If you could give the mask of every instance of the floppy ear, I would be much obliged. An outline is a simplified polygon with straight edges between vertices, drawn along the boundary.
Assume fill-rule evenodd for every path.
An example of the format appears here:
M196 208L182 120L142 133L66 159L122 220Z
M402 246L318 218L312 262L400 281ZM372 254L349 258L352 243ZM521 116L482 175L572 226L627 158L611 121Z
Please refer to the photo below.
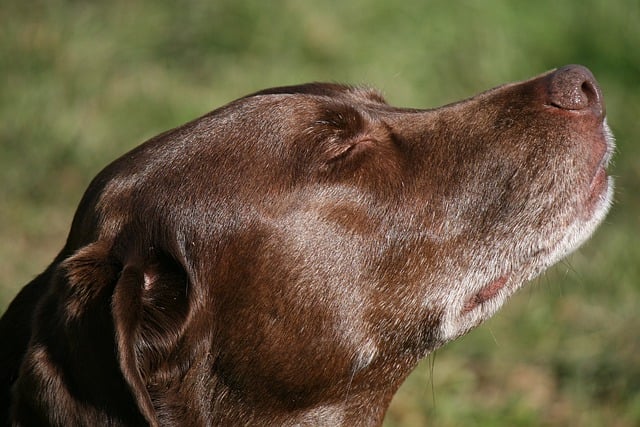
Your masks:
M114 291L112 303L112 311L116 335L116 342L122 373L125 379L130 386L136 399L139 408L151 426L159 425L152 402L139 368L135 343L137 339L138 330L142 321L142 289L144 285L143 273L132 266L126 266L122 271Z
M116 342L116 330L112 308L114 288L119 281L121 263L112 256L112 244L106 241L96 241L81 248L57 265L52 265L50 275L42 276L38 280L44 280L41 291L41 299L34 313L32 334L22 365L20 375L14 386L14 410L18 417L33 421L39 417L54 419L61 425L110 425L116 417L129 425L151 424L157 425L148 396L140 386L140 382L132 384L131 375L124 374L119 355L119 347L125 347Z
M167 256L153 254L150 258L130 261L125 265L115 286L112 302L112 312L116 336L116 341L121 370L137 401L138 406L151 426L159 425L148 386L149 380L167 361L168 356L180 340L188 310L188 281L186 273L176 261ZM157 375L160 379L167 376Z

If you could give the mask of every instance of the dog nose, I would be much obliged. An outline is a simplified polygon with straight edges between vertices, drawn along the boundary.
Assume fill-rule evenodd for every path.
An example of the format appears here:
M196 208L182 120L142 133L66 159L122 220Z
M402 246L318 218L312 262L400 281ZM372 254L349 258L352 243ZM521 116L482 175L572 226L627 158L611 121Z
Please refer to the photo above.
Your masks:
M549 76L548 90L549 90L550 103L556 107L566 110L580 111L585 110L591 110L598 117L602 117L605 113L605 109L601 90L595 78L589 69L580 65L569 65L558 69Z

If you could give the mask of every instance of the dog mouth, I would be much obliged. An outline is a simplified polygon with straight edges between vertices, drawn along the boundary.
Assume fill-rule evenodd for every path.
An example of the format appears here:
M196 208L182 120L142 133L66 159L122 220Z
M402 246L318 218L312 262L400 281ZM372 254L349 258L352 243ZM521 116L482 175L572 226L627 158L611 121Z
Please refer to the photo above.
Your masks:
M597 212L602 200L606 198L609 191L613 184L612 179L607 172L607 167L609 163L611 155L611 149L608 149L604 154L597 167L589 185L589 189L585 205L585 213L586 219L597 214Z
M478 324L495 313L504 302L526 282L533 279L548 268L581 246L591 235L604 218L611 204L613 193L613 178L609 176L607 170L615 144L613 137L605 121L604 128L604 136L606 148L592 175L591 179L579 202L579 206L572 222L568 224L556 241L530 254L519 267L511 269L488 282L478 290L474 290L471 294L467 295L458 314L459 318Z
M606 170L604 166L600 166L593 178L591 182L586 204L587 210L586 208L587 216L592 215L594 210L597 208L598 202L606 193L609 182L609 177Z
M603 125L603 130L605 146L606 147L602 156L596 168L591 181L590 184L587 202L588 211L590 215L598 214L595 212L598 208L598 201L607 196L607 194L612 188L613 183L611 178L607 173L607 169L612 158L615 147L615 139L605 119Z

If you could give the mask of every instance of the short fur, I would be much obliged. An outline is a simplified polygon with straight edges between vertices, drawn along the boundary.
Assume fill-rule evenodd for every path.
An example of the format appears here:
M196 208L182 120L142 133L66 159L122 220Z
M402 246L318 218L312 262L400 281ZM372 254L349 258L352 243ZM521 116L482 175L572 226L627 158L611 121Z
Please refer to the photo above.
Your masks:
M0 321L0 407L3 423L17 425L203 426L208 425L380 425L393 394L422 357L486 320L522 285L580 245L603 219L611 201L612 181L604 172L614 145L606 124L601 92L591 73L581 66L568 66L520 83L502 86L464 101L430 111L391 107L376 91L333 84L312 84L271 89L241 98L198 119L149 140L106 167L91 183L77 210L66 244L52 264L19 293Z

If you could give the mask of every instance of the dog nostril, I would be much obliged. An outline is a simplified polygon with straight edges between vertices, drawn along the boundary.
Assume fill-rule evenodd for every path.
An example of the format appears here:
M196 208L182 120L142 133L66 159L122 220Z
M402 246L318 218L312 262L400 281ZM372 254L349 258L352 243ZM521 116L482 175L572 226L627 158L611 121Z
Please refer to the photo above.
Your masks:
M592 105L594 102L598 102L598 95L596 90L593 85L593 83L589 81L586 81L582 83L581 88L583 94L586 95L587 99L588 105Z
M604 106L602 100L601 92L597 82L589 70L583 66L575 65L570 65L565 67L561 68L550 74L548 83L549 99L550 103L556 107L566 110L585 110L590 109L598 116L604 115Z

